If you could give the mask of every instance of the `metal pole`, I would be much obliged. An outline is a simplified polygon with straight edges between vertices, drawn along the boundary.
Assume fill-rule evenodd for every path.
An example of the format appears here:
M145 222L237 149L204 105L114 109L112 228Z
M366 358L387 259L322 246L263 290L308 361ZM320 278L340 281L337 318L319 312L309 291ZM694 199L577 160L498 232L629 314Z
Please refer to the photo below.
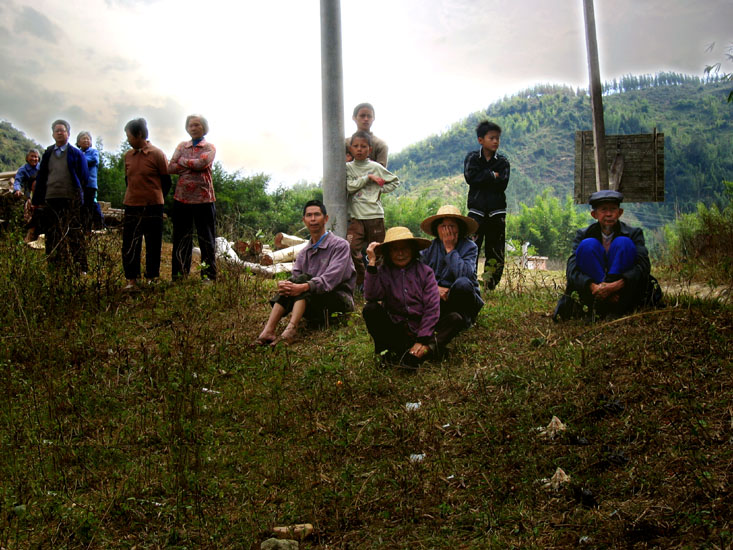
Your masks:
M608 164L605 145L605 128L603 112L602 93L598 55L593 0L584 0L584 10L589 71L591 107L592 111L596 184L597 190L605 190L609 189L608 170Z
M341 43L340 0L320 0L321 20L322 107L323 135L323 189L324 199L329 215L329 228L342 237L346 237L347 221L347 202L344 140L342 50Z

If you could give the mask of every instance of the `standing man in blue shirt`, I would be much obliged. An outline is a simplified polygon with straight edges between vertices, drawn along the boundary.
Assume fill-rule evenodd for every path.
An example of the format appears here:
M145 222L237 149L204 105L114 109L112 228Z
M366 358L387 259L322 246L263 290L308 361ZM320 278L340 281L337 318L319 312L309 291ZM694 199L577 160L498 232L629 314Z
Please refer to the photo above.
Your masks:
M80 272L85 273L87 269L87 261L82 219L83 196L88 180L87 160L81 151L68 143L70 126L67 121L58 119L51 126L55 144L47 148L42 157L32 201L33 206L45 205L43 221L46 236L45 243L47 257L52 263L63 264L73 260Z

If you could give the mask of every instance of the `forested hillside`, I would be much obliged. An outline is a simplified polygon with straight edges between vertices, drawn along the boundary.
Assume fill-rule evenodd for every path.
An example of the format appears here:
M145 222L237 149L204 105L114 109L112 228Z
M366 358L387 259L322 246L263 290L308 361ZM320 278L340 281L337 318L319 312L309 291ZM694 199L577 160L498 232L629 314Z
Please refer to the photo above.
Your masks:
M444 132L430 137L405 149L390 158L390 169L396 172L404 183L400 193L411 193L440 190L441 195L463 196L466 188L462 175L464 157L468 151L478 147L474 130L480 120L489 118L503 127L501 150L512 162L512 175L507 193L510 212L519 212L521 202L532 204L536 196L547 190L554 196L564 199L573 189L575 131L592 129L590 101L586 91L563 86L544 85L528 89L490 105L485 111L473 113ZM733 176L733 105L726 103L730 82L703 81L696 77L670 73L661 73L655 76L629 76L605 84L604 108L607 134L650 133L654 127L665 134L665 203L640 205L630 208L647 227L656 227L674 218L675 212L692 212L699 201L709 204L725 202L723 180Z
M42 153L43 149L40 145L29 139L20 131L13 127L10 122L0 120L0 172L16 170L24 164L27 151L32 148L37 148Z
M573 192L574 132L591 128L590 103L586 91L565 86L538 85L492 104L484 111L473 113L447 130L408 147L390 158L390 169L396 172L403 183L396 193L399 201L387 195L384 200L388 224L402 224L417 230L421 220L446 201L465 206L466 187L462 174L464 156L477 146L474 129L479 120L489 117L503 127L501 151L511 159L512 175L508 191L509 213L515 215L525 212L520 205L542 204L536 216L548 219L531 231L509 236L518 239L529 238L536 247L541 239L530 237L538 232L549 236L549 227L557 225L544 214L546 209L566 210L565 198ZM629 76L606 83L604 102L607 134L650 133L654 127L665 134L665 203L627 205L627 218L652 230L675 220L677 214L696 211L697 202L726 206L723 180L733 180L733 104L726 103L731 84L714 78L704 81L696 77L672 73L661 73L654 76ZM226 218L234 233L245 229L249 232L296 231L302 227L298 216L288 211L293 202L316 192L314 184L301 184L292 189L279 188L273 193L267 193L268 175L262 174L244 177L239 172L228 173L218 165L214 172L214 181L222 220ZM120 207L124 193L123 145L116 151L106 151L98 144L102 157L99 198ZM39 147L8 122L0 121L0 170L13 170L21 166L28 147ZM548 246L550 252L562 257L567 251ZM559 203L545 202L559 198Z

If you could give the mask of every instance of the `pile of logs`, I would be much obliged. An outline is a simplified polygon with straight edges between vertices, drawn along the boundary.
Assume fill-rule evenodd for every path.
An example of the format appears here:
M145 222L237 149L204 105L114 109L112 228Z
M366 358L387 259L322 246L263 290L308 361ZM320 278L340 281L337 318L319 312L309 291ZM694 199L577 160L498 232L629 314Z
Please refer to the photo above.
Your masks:
M249 269L255 273L267 276L272 276L278 273L291 272L294 260L298 252L307 245L307 240L282 233L278 233L275 238L275 250L256 239L252 241L242 241L230 242L222 237L216 238L216 255L218 260ZM194 248L194 255L200 255L200 249Z

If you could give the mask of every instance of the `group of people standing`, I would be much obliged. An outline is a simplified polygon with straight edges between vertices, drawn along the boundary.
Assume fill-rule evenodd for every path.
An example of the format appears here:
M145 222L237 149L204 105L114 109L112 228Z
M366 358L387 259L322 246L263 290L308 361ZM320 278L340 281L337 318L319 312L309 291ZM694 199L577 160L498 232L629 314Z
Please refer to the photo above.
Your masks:
M99 153L92 145L92 137L89 131L82 131L77 135L76 146L83 155L87 168L87 182L83 190L83 204L80 214L81 224L87 232L93 229L101 229L104 224L101 208L97 201L97 171L99 163ZM37 149L30 149L26 155L26 162L17 172L14 179L13 190L15 195L30 201L34 190L37 177L41 167L41 155ZM32 215L31 202L26 213L28 232L26 236L26 241L35 240L42 223L38 214L34 219ZM72 162L72 166L78 169L79 165ZM70 127L65 126L68 134ZM62 148L59 153L63 154Z
M124 129L131 148L125 155L125 174L127 187L124 199L125 215L123 225L123 265L127 282L125 289L136 290L141 273L140 260L143 238L146 245L145 279L150 283L159 279L163 224L163 209L165 198L172 186L171 175L178 175L173 201L171 218L173 226L172 279L176 280L189 274L191 266L194 226L196 230L202 261L201 277L210 282L216 279L216 201L212 177L212 168L216 153L214 145L204 139L210 129L207 119L199 113L186 117L185 128L191 139L180 143L176 148L169 163L162 150L149 143L146 119L140 118L129 121Z
M159 279L163 228L163 207L165 198L172 186L171 174L178 175L172 210L173 233L172 276L174 280L190 273L193 241L193 229L195 225L202 257L202 277L209 282L216 279L216 259L215 255L216 221L215 197L211 173L216 150L204 137L208 132L208 121L201 115L189 115L184 127L192 139L179 143L169 163L164 152L149 142L147 122L142 118L130 120L124 128L130 148L124 155L126 191L123 202L124 208L122 258L127 290L137 289L141 276L141 255L143 239L146 246L145 279L152 283ZM80 132L75 147L69 143L70 125L66 120L55 120L51 126L54 143L41 155L34 148L27 153L25 165L16 174L14 190L17 195L30 199L31 212L28 232L44 232L46 253L50 263L72 263L81 274L88 270L86 236L94 228L103 228L102 211L96 199L99 153L92 146L92 135L86 131Z

